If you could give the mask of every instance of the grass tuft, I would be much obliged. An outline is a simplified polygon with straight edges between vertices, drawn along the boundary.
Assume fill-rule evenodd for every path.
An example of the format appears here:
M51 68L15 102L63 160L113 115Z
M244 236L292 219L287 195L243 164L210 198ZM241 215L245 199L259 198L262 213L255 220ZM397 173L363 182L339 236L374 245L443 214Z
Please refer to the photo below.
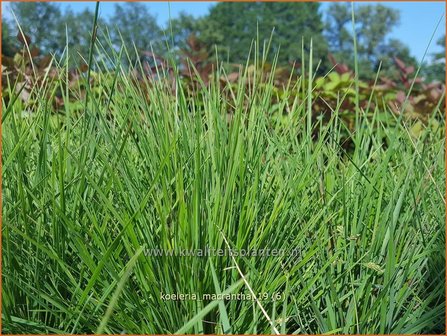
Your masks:
M163 68L157 69L157 79L147 79L138 86L121 66L122 57L129 54L124 46L119 53L95 59L93 47L99 55L103 46L95 41L93 34L87 79L100 80L102 90L90 91L83 114L70 111L69 87L59 78L68 113L52 115L45 99L38 99L26 115L21 100L3 101L2 133L3 191L2 264L3 268L2 315L3 333L121 333L144 334L185 333L295 333L310 334L337 333L400 334L444 332L445 298L445 161L445 124L435 130L426 128L414 139L404 118L397 124L392 112L371 107L366 114L357 107L355 129L350 131L341 117L342 96L326 124L312 116L313 64L309 54L308 82L304 77L295 85L287 85L277 103L289 113L278 117L270 101L274 92L273 78L264 78L260 69L268 52L259 55L259 42L254 42L254 72L243 70L236 85L229 83L223 65L207 86L199 78L192 98L177 75L172 82ZM206 248L228 250L278 249L289 252L279 256L150 256L151 249L176 251ZM255 296L254 300L212 300L204 294ZM163 294L195 294L203 300L164 300ZM69 59L56 63L61 74L68 73ZM298 89L304 92L305 102L288 99ZM356 139L352 151L342 145L348 139ZM116 62L107 72L104 59ZM437 106L432 119L442 113ZM389 118L378 118L386 111Z

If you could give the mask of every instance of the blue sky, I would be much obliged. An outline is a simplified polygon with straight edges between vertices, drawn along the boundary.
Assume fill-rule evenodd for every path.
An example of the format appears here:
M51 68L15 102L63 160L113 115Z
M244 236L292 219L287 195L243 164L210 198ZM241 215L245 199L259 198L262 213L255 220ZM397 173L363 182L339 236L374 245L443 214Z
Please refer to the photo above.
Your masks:
M411 53L420 60L423 56L424 52L440 18L445 14L445 2L391 2L385 1L384 3L388 6L399 10L401 15L400 25L391 32L390 37L397 38L410 47ZM156 16L157 20L160 25L166 25L170 15L174 18L182 11L195 16L201 16L206 15L209 9L216 2L147 2L146 5L152 13ZM95 2L74 2L66 1L64 2L58 2L62 9L69 7L75 11L81 11L88 7L93 11L95 6ZM108 17L113 13L114 7L114 2L101 2L100 15L104 17ZM434 42L445 33L445 16L442 21L435 34ZM439 51L433 42L427 53ZM6 10L5 15L7 15L8 3L2 1L2 10ZM330 3L322 3L321 10L324 11Z

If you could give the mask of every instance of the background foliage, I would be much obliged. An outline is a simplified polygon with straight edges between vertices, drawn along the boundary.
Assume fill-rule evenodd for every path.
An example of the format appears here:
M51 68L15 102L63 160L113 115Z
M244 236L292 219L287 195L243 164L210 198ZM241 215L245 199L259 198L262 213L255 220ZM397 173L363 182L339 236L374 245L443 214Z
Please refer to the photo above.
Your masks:
M154 51L158 54L166 54L168 43L170 50L184 48L188 36L192 33L200 39L210 56L215 58L217 46L217 54L221 60L233 63L244 63L254 37L259 36L259 42L268 41L274 27L274 37L270 49L273 55L280 48L278 63L282 65L295 61L300 61L302 44L307 51L311 37L313 41L313 53L317 64L320 59L319 73L323 74L330 69L331 63L327 56L329 52L353 68L353 42L350 4L334 3L329 6L324 19L319 3L244 2L246 3L219 3L212 7L208 15L199 18L183 13L165 28L158 25L156 19L145 6L139 3L131 3L115 4L114 14L110 18L99 21L99 28L112 38L114 48L118 50L123 41L130 45L134 44L137 50ZM88 26L84 22L91 22L94 14L88 10L76 14L69 9L62 11L57 4L40 2L27 3L13 2L11 6L24 32L30 36L43 53L61 54L67 41L73 51L73 57L87 57L90 39ZM399 78L393 66L392 57L398 57L409 65L416 66L418 60L411 56L409 48L399 40L389 38L389 33L399 24L400 12L381 4L364 4L357 6L356 17L357 53L362 71L359 75L365 79L373 79L381 61L381 73L393 79ZM445 81L445 67L442 61L444 52L439 55L433 55L422 69L421 76L431 80ZM14 37L17 33L16 24L3 19L2 53L11 57L15 52ZM136 53L130 48L131 59L136 59ZM444 47L445 36L438 43Z

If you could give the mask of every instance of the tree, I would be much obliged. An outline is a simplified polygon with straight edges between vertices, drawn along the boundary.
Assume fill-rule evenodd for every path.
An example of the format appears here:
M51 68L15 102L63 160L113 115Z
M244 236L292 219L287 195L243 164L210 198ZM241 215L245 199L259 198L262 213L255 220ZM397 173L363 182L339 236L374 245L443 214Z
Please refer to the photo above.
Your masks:
M16 37L12 35L11 29L11 25L9 21L3 18L2 19L2 35L1 50L1 54L9 57L14 56L18 48L16 40Z
M348 24L351 23L351 11L348 3L334 3L329 6L327 12L326 29L325 33L328 43L331 50L335 50L340 53L345 52L349 52L353 47L353 40L351 34L352 29L347 28Z
M139 50L145 50L150 51L152 46L156 52L157 51L161 50L162 32L156 21L156 18L150 14L148 8L143 4L134 2L130 2L122 5L116 3L114 13L109 22L113 23L110 28L110 33L113 44L117 47L119 47L124 43L129 54L130 61L134 62L137 56L134 46Z
M361 78L365 78L369 79L374 78L380 62L383 75L394 77L398 75L393 62L393 57L398 57L407 63L416 64L416 60L411 56L409 48L399 41L395 39L388 39L388 36L391 31L399 22L400 15L398 11L380 4L373 5L363 5L358 7L355 12L355 31L357 42L357 53ZM331 52L339 62L347 63L352 69L354 66L354 53L352 17L351 9L349 4L332 3L329 7L327 12L326 29L325 36L327 37Z
M21 28L25 34L29 35L33 44L41 50L41 54L46 54L50 53L60 57L68 42L69 51L69 55L74 64L78 64L81 58L87 58L89 50L92 31L92 26L94 19L94 14L87 9L79 13L74 13L69 7L65 12L61 12L57 5L50 3L35 2L31 3L25 3L13 2L11 7L18 20ZM99 31L106 26L106 22L100 18L98 20ZM13 33L17 34L17 28L15 28Z
M56 39L59 48L64 48L68 41L69 55L73 63L78 63L80 58L88 59L92 30L92 26L94 21L94 13L87 9L79 13L74 13L69 7L58 22ZM105 24L101 19L97 26L101 27Z
M33 43L37 46L44 52L51 52L60 51L63 46L58 45L58 27L60 24L62 14L58 5L48 2L11 2L10 5L13 12L17 18L22 30L31 37Z
M440 47L440 51L432 54L432 59L430 64L424 64L421 70L422 76L426 78L427 81L438 81L445 84L446 67L445 58L445 34L437 40L436 44Z
M436 45L440 47L441 51L437 52L433 54L433 60L436 61L443 61L445 64L445 44L446 36L445 34L439 38L436 43Z
M398 11L380 4L374 5L364 5L359 7L355 16L355 18L357 29L357 44L359 53L372 62L376 61L377 55L376 50L386 43L386 37L393 28L399 23L400 15Z
M327 46L322 34L323 28L318 3L250 2L225 3L221 2L211 8L209 15L200 21L200 38L212 47L216 45L220 59L235 63L245 63L253 40L259 39L261 51L264 42L268 41L274 28L273 40L270 49L270 54L274 54L280 49L278 63L286 63L301 58L302 37L307 50L309 46L311 37L313 41L315 55L320 58L326 55Z
M195 19L192 15L186 14L185 12L181 12L177 18L171 20L167 28L165 33L167 37L169 43L173 49L181 49L185 48L188 37L192 34L197 35L200 29L199 24L199 20ZM172 47L172 41L174 45Z

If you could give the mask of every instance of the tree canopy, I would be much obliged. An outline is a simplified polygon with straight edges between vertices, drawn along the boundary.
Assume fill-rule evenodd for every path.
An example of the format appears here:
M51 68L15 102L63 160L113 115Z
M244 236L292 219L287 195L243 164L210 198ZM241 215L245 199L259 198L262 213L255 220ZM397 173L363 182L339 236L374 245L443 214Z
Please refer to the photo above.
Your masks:
M390 32L399 24L400 16L399 11L385 6L381 4L368 4L357 6L355 13L355 23L353 26L351 5L347 3L332 3L327 10L326 31L325 35L328 41L330 48L336 59L353 67L354 61L354 31L357 42L357 53L358 61L362 70L361 77L368 78L374 77L380 65L381 70L381 74L392 77L396 75L395 67L393 63L393 58L397 57L406 63L417 64L415 58L411 56L409 48L400 41L396 39L389 38Z
M315 54L321 57L327 53L327 43L323 36L324 26L322 21L318 3L255 2L246 2L242 3L219 3L211 9L209 15L201 20L199 35L202 41L212 46L217 46L218 53L221 59L236 63L246 63L248 53L253 41L259 40L260 48L269 41L273 33L269 53L274 54L280 49L278 63L286 63L301 58L302 48L302 41L304 41L305 49L308 49L312 37Z
M113 45L119 48L125 42L130 59L135 60L137 51L145 50L149 51L153 48L158 49L156 45L160 43L163 38L162 31L156 21L156 17L149 12L148 7L141 3L135 2L129 2L122 4L116 4L113 16L110 18L109 23L110 34Z

